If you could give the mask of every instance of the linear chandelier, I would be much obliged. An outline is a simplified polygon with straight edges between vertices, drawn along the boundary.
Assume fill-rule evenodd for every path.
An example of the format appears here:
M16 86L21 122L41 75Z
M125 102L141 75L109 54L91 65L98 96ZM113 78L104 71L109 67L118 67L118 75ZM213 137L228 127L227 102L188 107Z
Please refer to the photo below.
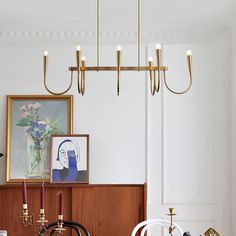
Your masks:
M156 65L154 65L152 56L148 58L148 62L146 66L141 66L140 63L141 33L140 28L141 14L141 7L140 0L137 0L137 55L138 53L137 62L137 66L124 66L121 64L122 50L121 46L117 46L116 55L117 62L116 66L100 66L100 4L99 0L97 0L97 28L96 51L97 61L96 66L86 66L86 60L82 53L80 45L76 47L76 59L77 67L72 66L68 68L71 74L70 81L68 88L61 92L55 92L50 89L47 85L48 54L47 50L44 53L44 87L50 94L55 95L62 95L66 93L71 89L73 81L73 72L77 72L77 81L78 93L84 95L85 93L85 82L86 78L85 75L86 71L117 71L117 94L119 97L120 89L120 71L145 71L149 73L150 85L150 89L152 96L159 92L160 88L161 72L163 73L164 84L169 91L175 94L185 94L190 88L192 84L192 54L190 50L186 51L188 71L189 77L189 84L187 88L182 91L175 91L168 85L166 77L166 72L168 69L168 67L161 65L161 53L162 49L160 44L156 44ZM157 79L156 76L156 71L157 73Z

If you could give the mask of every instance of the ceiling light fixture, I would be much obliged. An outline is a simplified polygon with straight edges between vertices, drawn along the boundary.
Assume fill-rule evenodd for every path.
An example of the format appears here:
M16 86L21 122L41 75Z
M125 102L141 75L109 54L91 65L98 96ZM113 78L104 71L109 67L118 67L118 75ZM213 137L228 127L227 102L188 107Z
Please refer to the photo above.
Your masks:
M192 84L192 54L190 50L186 51L188 69L189 77L189 83L188 87L184 90L179 92L171 89L167 82L166 76L166 72L169 68L161 65L161 53L162 49L160 44L156 44L156 59L157 65L154 65L153 60L150 56L148 59L148 66L140 66L141 30L140 32L141 7L140 0L137 0L137 55L138 53L137 62L137 66L122 66L121 64L122 50L121 46L118 46L116 52L117 62L117 66L100 66L100 11L99 0L97 0L97 38L96 42L97 52L97 66L86 66L86 60L82 53L80 45L76 47L76 57L77 67L68 67L71 74L70 83L67 89L61 92L54 92L48 88L46 78L47 78L48 58L48 53L46 50L44 53L44 84L45 88L50 94L55 95L62 95L68 92L72 86L73 78L73 72L77 72L77 83L79 95L80 94L84 95L85 91L85 71L117 71L117 94L119 97L120 89L120 71L145 71L149 72L150 82L150 86L151 94L154 95L159 92L160 88L161 72L163 72L164 83L167 89L171 92L175 94L185 94L190 88ZM157 73L157 80L156 77L156 71Z

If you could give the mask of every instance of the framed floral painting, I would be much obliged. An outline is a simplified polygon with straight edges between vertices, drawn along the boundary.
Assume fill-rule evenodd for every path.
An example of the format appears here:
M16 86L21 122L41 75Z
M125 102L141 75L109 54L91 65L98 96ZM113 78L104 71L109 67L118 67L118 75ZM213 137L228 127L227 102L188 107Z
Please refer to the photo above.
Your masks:
M73 127L72 117L73 115L73 96L56 96L38 95L34 96L28 95L23 96L13 95L9 95L7 98L7 150L6 182L19 182L25 179L30 182L49 181L50 179L50 135L56 135L71 134Z
M74 135L52 135L51 138L51 183L88 183L89 181L89 134L76 134Z

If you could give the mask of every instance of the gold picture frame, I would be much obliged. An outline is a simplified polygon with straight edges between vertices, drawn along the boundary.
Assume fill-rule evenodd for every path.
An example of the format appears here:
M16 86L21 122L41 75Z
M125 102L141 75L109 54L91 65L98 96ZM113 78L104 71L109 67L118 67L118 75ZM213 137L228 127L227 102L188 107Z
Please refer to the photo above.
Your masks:
M23 178L28 182L49 182L50 178L50 136L54 134L71 134L73 131L73 96L71 95L58 96L46 95L8 95L7 98L6 139L6 183L14 183L21 182Z

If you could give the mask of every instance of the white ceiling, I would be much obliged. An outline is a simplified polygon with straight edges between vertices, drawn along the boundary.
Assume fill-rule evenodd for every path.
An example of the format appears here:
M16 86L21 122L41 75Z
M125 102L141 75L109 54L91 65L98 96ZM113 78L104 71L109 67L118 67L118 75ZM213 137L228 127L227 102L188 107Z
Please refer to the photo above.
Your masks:
M0 0L0 29L9 29L60 30L95 31L96 13L96 0L35 0ZM203 27L224 27L234 14L234 7L233 0L145 0L141 0L142 6L142 31L158 30L159 28L172 27L198 26ZM136 8L137 0L100 0L101 10L101 31L111 32L112 31L136 31Z

